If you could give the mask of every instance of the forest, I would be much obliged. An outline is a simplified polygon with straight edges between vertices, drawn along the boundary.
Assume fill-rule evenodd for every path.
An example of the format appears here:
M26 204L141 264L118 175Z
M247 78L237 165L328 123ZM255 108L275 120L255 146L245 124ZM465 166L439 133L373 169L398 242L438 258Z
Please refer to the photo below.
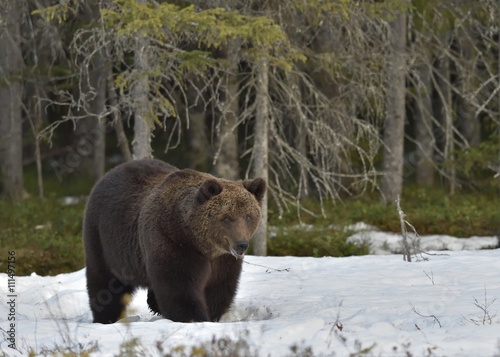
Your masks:
M25 211L24 221L31 222L39 211L54 210L58 216L67 210L52 203L53 190L77 196L88 194L93 182L118 163L141 158L158 158L182 168L191 168L229 179L264 178L269 182L269 195L264 210L263 223L255 238L253 250L256 255L268 255L268 220L285 218L290 210L326 216L324 210L367 197L389 207L406 190L419 193L414 199L420 203L440 189L439 199L446 207L456 205L446 200L466 201L467 220L494 235L500 232L500 36L500 5L499 1L427 0L250 0L167 1L157 0L1 0L0 5L0 190L4 222L22 221L13 211ZM62 224L80 229L77 213L64 222L52 223L51 230ZM358 220L366 220L373 210L357 205ZM4 243L16 239L11 227L1 232ZM429 226L443 223L424 220ZM459 226L464 215L454 218Z

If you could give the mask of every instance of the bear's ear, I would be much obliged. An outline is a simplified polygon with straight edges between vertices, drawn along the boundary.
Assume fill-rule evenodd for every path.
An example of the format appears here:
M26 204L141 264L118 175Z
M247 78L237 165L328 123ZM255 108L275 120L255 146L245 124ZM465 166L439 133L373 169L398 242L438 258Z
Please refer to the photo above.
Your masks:
M196 197L198 204L202 204L207 201L211 198L218 195L222 192L222 187L219 182L213 179L209 179L203 183L199 189L199 190Z
M256 178L252 180L243 181L243 186L251 193L256 197L257 201L261 204L265 194L267 185L265 180L261 178Z

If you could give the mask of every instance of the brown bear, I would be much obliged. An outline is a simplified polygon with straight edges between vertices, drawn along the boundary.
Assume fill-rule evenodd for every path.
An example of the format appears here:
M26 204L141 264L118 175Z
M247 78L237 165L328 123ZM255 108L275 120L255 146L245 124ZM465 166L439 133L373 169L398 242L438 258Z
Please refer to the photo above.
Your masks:
M109 171L93 188L86 206L83 228L83 237L86 256L87 287L94 323L112 323L124 316L127 300L137 287L148 287L147 303L152 311L174 321L183 322L217 321L227 311L235 296L242 267L242 259L261 218L261 205L266 189L266 182L261 178L245 181L229 181L189 169L180 170L159 160L138 160L122 164Z

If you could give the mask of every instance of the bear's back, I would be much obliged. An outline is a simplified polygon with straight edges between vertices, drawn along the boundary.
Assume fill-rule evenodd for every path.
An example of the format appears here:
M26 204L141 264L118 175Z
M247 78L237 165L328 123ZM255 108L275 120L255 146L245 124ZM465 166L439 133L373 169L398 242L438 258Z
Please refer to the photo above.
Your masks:
M87 207L87 212L95 210L102 212L108 209L115 211L118 210L125 210L125 212L129 209L135 209L156 185L160 183L170 174L179 170L173 166L158 160L149 159L151 160L138 160L132 161L119 165L108 172L95 186L92 190L89 199Z
M150 192L169 175L179 170L173 166L158 160L147 159L131 161L120 165L109 171L92 189L85 212L83 228L84 243L87 250L92 249L102 253L110 266L119 266L126 261L132 270L143 268L137 244L137 222L141 205ZM118 251L110 255L105 253L105 252ZM128 252L137 252L136 257Z

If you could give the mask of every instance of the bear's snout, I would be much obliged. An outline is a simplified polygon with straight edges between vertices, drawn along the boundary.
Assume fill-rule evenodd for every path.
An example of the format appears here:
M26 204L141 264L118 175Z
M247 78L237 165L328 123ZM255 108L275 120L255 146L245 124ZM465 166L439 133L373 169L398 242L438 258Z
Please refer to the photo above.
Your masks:
M230 248L229 250L231 254L232 255L236 258L238 259L242 259L245 253L249 246L249 243L246 241L238 241L234 246L230 246Z
M238 241L236 245L236 252L241 255L245 253L248 248L249 244L248 242L244 241Z

